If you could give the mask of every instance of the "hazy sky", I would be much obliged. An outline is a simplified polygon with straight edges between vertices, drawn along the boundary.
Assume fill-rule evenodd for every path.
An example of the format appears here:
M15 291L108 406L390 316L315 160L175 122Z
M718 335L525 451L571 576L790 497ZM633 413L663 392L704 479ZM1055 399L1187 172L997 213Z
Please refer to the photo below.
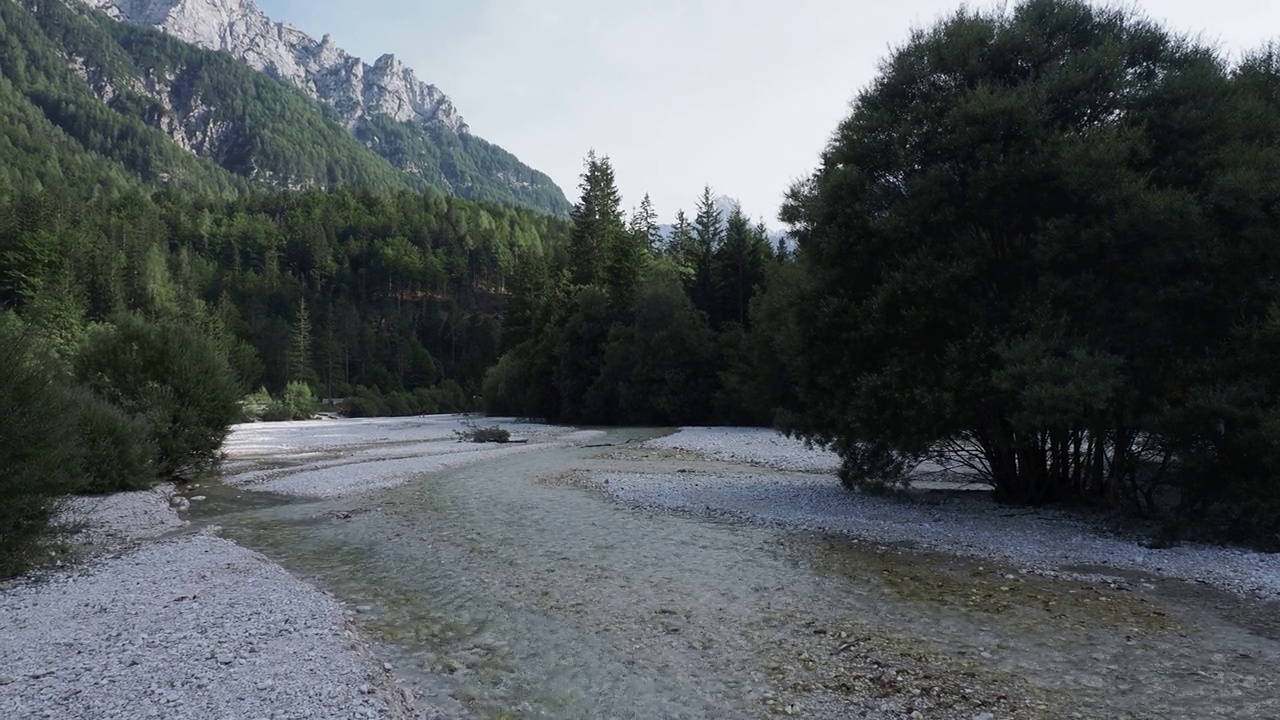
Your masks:
M776 212L787 186L816 167L819 153L858 90L872 81L878 62L916 26L926 25L961 5L952 0L462 0L258 0L266 13L318 37L330 32L339 45L369 62L390 51L451 97L474 133L503 147L551 176L574 202L583 157L591 147L612 157L627 209L648 191L664 221L680 208L691 209L704 184L740 200L746 213L777 227ZM1143 0L1129 5L1181 32L1197 34L1234 55L1280 37L1280 0ZM973 7L991 7L990 1L968 3Z

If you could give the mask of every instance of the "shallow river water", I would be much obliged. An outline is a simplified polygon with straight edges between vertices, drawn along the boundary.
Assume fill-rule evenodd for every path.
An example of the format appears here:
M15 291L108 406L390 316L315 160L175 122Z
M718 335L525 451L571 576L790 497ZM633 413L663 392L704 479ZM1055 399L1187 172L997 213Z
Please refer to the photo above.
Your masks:
M739 522L633 508L613 503L580 480L591 472L772 471L705 460L671 461L642 451L600 458L609 448L557 447L417 477L403 486L341 499L315 501L221 487L200 488L210 499L193 507L193 517L346 601L402 679L419 693L422 706L447 717L512 718L983 718L1280 718L1280 608L1189 584L1129 573L1119 582L1050 579L991 563ZM656 436L657 432L612 430L599 443L617 445ZM285 456L259 459L287 470L292 461Z

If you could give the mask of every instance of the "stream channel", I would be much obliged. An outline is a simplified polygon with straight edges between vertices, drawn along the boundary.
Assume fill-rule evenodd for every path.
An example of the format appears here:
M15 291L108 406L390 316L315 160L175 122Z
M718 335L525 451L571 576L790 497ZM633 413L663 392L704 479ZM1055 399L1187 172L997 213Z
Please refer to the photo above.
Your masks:
M225 536L260 553L345 602L406 686L415 690L426 718L963 718L1280 718L1280 608L1190 583L1110 570L1111 580L1053 579L992 563L724 519L623 506L590 487L591 472L776 472L754 466L609 451L660 432L611 429L597 447L561 445L416 477L401 486L327 501L289 497L215 484L198 489L209 499L191 508L195 526L218 525ZM317 458L261 457L256 462L288 473Z

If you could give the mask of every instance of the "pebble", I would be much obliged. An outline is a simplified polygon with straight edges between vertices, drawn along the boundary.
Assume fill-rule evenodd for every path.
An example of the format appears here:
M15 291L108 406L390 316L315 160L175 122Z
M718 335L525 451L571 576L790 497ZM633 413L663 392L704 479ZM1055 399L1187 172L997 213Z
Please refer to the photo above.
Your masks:
M788 474L695 472L677 474L633 472L595 472L587 480L609 496L631 506L734 518L767 525L845 535L880 543L911 543L921 548L981 558L997 558L1031 572L1060 575L1063 565L1087 565L1148 572L1156 575L1202 582L1244 595L1266 599L1280 599L1280 554L1265 554L1239 549L1190 543L1167 549L1144 548L1136 539L1115 536L1102 520L1051 510L1028 510L1012 515L979 492L924 502L909 502L848 491L822 469L833 471L833 454L811 449L772 430L752 428L683 428L674 434L646 442L642 447L685 450L715 459L762 464ZM1017 580L1016 575L1003 573L1005 580Z
M235 426L223 446L232 469L223 482L256 490L303 497L336 498L401 485L424 473L446 470L515 455L559 447L584 444L605 434L601 431L576 431L570 427L519 422L512 418L485 418L484 425L499 425L527 443L499 444L458 443L455 432L465 429L463 423L475 420L465 415L438 415L424 417L347 419L339 421L342 432L316 432L315 422L248 423ZM248 459L260 457L267 448L283 459L295 454L311 456L336 452L339 447L350 449L338 457L305 460L293 467L263 470Z
M387 682L385 667L358 633L349 638L350 627L339 601L296 579L264 557L207 532L149 543L122 555L63 570L39 581L17 581L0 589L0 666L14 674L0 677L0 716L73 720L247 718L335 720L353 718L405 720L414 716L399 688ZM192 604L172 599L194 594L199 598L199 612L191 612ZM166 502L157 507L173 513Z

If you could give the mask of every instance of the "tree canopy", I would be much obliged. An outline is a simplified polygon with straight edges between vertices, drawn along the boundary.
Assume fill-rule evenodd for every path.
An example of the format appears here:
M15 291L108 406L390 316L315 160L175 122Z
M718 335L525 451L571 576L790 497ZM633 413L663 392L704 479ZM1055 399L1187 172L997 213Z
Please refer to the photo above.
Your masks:
M1101 8L1078 0L1029 0L1008 11L959 11L931 28L919 30L885 62L876 81L860 95L810 178L794 187L782 214L796 235L807 280L792 317L804 353L794 357L799 392L788 422L794 432L840 451L849 482L915 466L915 460L932 454L988 477L1001 500L1036 504L1072 500L1149 502L1163 488L1174 486L1188 511L1203 514L1242 497L1245 487L1274 481L1262 458L1275 459L1278 438L1261 430L1276 423L1275 371L1258 354L1276 324L1280 154L1276 129L1279 78L1274 51L1263 52L1232 68L1212 50L1120 9Z

